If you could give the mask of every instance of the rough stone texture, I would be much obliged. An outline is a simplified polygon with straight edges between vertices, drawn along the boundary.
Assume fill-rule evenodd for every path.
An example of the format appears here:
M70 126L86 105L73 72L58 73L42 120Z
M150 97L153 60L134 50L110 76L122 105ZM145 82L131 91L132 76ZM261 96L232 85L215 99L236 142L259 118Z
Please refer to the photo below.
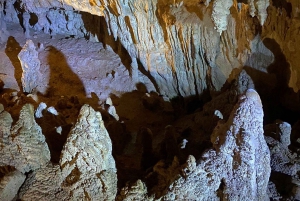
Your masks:
M28 10L32 12L38 13L42 13L43 11L48 10L52 8L62 8L66 10L72 10L73 8L77 10L88 12L95 15L103 15L103 8L99 0L85 0L81 1L65 0L28 0L26 1L22 1L23 6Z
M87 199L98 200L114 200L117 192L117 179L115 162L112 156L112 146L110 138L102 120L101 114L99 112L95 112L90 106L84 105L81 109L78 119L75 125L71 130L63 149L61 156L60 164L64 178L63 187L69 189L70 193L70 200L76 199L83 200Z
M63 178L61 173L60 166L58 165L52 165L50 164L47 166L39 169L29 174L28 177L23 185L20 190L19 197L23 200L51 200L55 201L56 200L68 200L69 192L64 190L61 186L62 181L63 182L64 178Z
M26 43L18 55L22 68L23 72L21 81L22 81L23 92L31 93L32 92L37 89L40 82L39 81L40 76L41 78L40 67L40 61L38 57L38 52L37 52L33 42L31 41L33 40L27 40Z
M255 91L250 89L244 95L240 97L239 101L235 107L226 123L220 123L215 129L211 138L214 148L204 153L203 158L197 165L195 159L192 157L189 158L187 163L182 167L181 173L167 189L164 199L169 200L217 200L220 198L224 200L268 200L267 189L269 177L271 171L270 164L270 155L269 150L263 136L263 116L262 105L259 96Z
M275 201L278 201L282 199L282 195L281 197L280 194L278 194L275 184L273 182L269 181L268 188L268 192L269 198L270 198Z
M245 93L248 89L255 89L255 87L252 79L247 73L245 70L242 70L235 80L232 86L232 90L236 91L237 95L241 95Z
M112 156L112 148L111 141L103 123L100 112L95 112L90 106L84 105L81 109L77 122L71 130L68 136L67 141L63 148L59 165L49 165L30 174L28 178L20 191L20 197L24 200L115 200L117 189L117 178L114 158Z
M121 189L120 195L115 199L118 201L135 201L144 200L151 201L155 199L152 197L150 197L146 194L148 193L146 185L140 180L137 180L136 182L131 185L128 185Z
M12 120L10 114L4 111L0 114L1 122L1 140L0 138L1 148L0 152L1 156L0 161L0 166L4 166L7 165L15 167L18 170L23 173L35 170L47 164L50 160L50 154L49 149L45 141L45 138L39 125L35 122L34 115L34 109L32 105L26 103L21 110L19 119L15 125L11 128Z
M0 200L7 201L13 200L17 195L19 189L25 180L26 176L17 170L14 171L9 173L4 176L0 181Z
M149 1L94 1L89 4L85 1L63 1L63 5L59 1L35 0L24 0L25 10L39 14L38 7L45 12L51 24L45 20L45 16L38 16L41 21L41 25L36 25L45 30L49 29L54 33L63 33L81 37L86 36L93 39L101 36L106 43L110 44L112 38L121 42L123 47L127 50L126 57L130 56L132 61L130 68L132 79L139 81L138 66L142 65L142 72L150 77L158 92L171 97L179 95L186 97L191 95L200 94L209 87L219 90L229 76L233 68L240 68L251 55L249 44L255 34L251 28L253 24L253 19L244 26L245 21L239 21L250 17L247 12L247 5L243 4L241 17L237 18L238 14L236 5L230 8L234 11L230 16L221 19L229 25L224 37L220 37L214 26L211 16L213 4L223 5L222 1L205 1L205 5L195 1L163 1L159 0ZM66 4L78 10L89 12L96 15L105 17L109 36L101 34L87 21L100 24L99 18L91 17L82 21L83 15L71 11ZM213 9L216 17L223 16L224 7L218 6L219 10ZM235 34L237 26L242 26L241 33ZM233 1L229 1L227 12ZM100 9L100 12L94 12L94 9ZM242 34L246 29L247 35ZM62 10L49 8L63 8Z
M3 7L4 7L2 2L0 2L0 44L1 44L7 41L8 38L10 34L9 33L7 30L6 22L5 22L3 18L4 18Z
M117 0L107 1L75 1L23 0L25 10L41 15L41 25L37 25L36 28L55 33L64 30L66 34L78 36L88 36L96 39L99 31L84 30L87 27L91 27L87 21L100 24L99 18L91 17L82 21L82 15L72 11L72 7L80 11L90 12L95 15L104 16L107 23L108 32L109 36L103 35L104 41L110 44L112 37L122 43L132 61L131 68L134 79L138 80L138 62L139 60L144 73L151 78L158 92L171 97L179 95L184 97L201 93L208 88L219 90L235 68L240 68L251 62L252 69L260 68L261 61L265 61L262 66L267 66L271 63L265 59L249 62L257 52L253 51L250 46L253 39L258 35L259 39L265 39L261 43L266 39L274 39L286 57L292 75L288 80L289 84L296 92L300 87L300 72L298 68L297 56L300 50L295 44L299 43L300 37L296 30L299 25L299 0L289 0L286 5L274 2L270 4L268 0L251 0L239 2L225 1L181 1L164 1L160 0L146 1L121 1ZM220 36L214 28L212 13L227 24L227 28ZM12 1L7 1L6 18L10 15ZM269 57L269 53L262 50L260 57ZM227 6L215 6L226 2L229 2ZM230 15L226 14L231 4ZM50 19L50 24L44 18Z
M223 31L227 29L227 17L230 13L230 8L231 8L233 4L233 0L215 0L213 4L213 9L212 18L214 22L216 30L217 30L221 35Z
M291 126L287 122L277 121L275 125L270 125L266 126L267 131L269 136L266 136L265 138L267 142L270 149L271 157L271 165L272 171L274 171L286 174L292 176L296 175L296 174L300 168L300 167L297 160L297 154L292 154L288 147L291 143L290 139L291 131Z

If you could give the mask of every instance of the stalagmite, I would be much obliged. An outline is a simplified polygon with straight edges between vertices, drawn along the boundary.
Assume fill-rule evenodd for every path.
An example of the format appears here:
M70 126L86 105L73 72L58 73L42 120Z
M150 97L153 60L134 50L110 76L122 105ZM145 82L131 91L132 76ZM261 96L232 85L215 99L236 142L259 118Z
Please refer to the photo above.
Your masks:
M71 195L70 200L77 199L83 200L85 199L110 200L114 200L117 192L117 179L115 161L112 155L112 144L99 112L95 112L90 106L84 105L80 111L78 119L75 125L70 132L61 154L60 165L62 169L62 173L65 179L62 186L70 191Z
M35 170L46 165L50 160L50 152L47 144L46 144L44 135L42 133L41 127L35 122L34 115L34 110L32 105L26 104L21 108L19 120L11 128L12 120L11 116L8 112L4 111L0 114L1 124L1 133L2 137L0 140L1 147L0 151L1 155L0 160L0 166L4 165L8 165L13 167L23 173Z
M22 77L22 82L23 92L30 93L31 93L35 90L38 90L39 80L41 76L40 69L40 61L38 57L38 53L32 40L27 40L26 43L19 54L18 55L22 68L23 72Z
M167 190L167 193L164 199L169 200L215 200L219 197L228 200L267 200L268 197L267 192L268 183L271 170L270 165L270 155L269 150L263 136L263 114L261 101L259 96L256 91L250 89L240 98L226 123L220 123L213 132L211 140L215 148L208 151L203 154L203 159L196 164L193 158L190 158L186 164L181 167L184 176L181 176L173 182Z

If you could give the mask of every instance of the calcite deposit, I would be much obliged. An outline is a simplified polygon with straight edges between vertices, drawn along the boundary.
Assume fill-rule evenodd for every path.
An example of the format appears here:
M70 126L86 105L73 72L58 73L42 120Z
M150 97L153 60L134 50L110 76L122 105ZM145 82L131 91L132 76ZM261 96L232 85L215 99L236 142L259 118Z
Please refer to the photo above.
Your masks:
M300 2L296 0L109 0L0 0L0 200L187 200L300 200L299 156L300 152L299 120L300 114L299 83L300 23Z
M112 147L110 139L102 121L101 114L94 111L89 105L84 105L81 109L76 123L70 132L61 154L61 159L58 165L49 165L30 174L24 185L22 187L20 193L22 199L27 200L41 199L44 200L86 200L90 199L95 200L114 200L117 192L117 179L115 162L112 156Z
M44 136L42 133L41 127L37 124L34 118L34 109L32 105L26 103L21 110L19 119L14 126L12 124L13 120L8 112L4 111L1 112L1 137L1 155L0 162L1 166L11 166L23 173L35 170L46 165L50 160L50 152Z
M38 53L34 44L31 40L27 40L27 42L18 55L22 68L23 72L22 77L22 82L23 92L30 93L31 93L35 90L36 91L38 90L38 86L40 82L39 79L41 78L40 67L40 61L38 57ZM27 31L26 36L27 38L29 34L29 27L27 27Z
M263 136L263 114L261 101L257 93L253 90L249 89L246 94L240 97L239 101L233 110L227 122L218 124L213 132L211 141L214 145L214 149L208 151L203 154L203 159L196 163L195 158L191 157L180 171L177 179L167 188L166 200L217 200L219 198L226 200L265 200L268 198L267 189L271 169L270 164L270 155L269 150Z

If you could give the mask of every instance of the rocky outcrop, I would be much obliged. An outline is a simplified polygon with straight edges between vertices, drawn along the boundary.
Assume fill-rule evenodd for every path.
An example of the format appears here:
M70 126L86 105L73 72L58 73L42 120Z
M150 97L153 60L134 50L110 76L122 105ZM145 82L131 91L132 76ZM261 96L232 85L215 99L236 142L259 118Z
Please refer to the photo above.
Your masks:
M298 160L297 159L297 154L292 154L288 147L291 143L290 139L291 131L291 125L286 122L277 121L276 124L267 125L265 129L267 130L269 136L266 136L266 140L269 146L271 154L271 165L272 171L274 171L286 174L292 176L296 175L296 174L300 169L300 165Z
M49 165L30 174L28 178L20 191L20 198L26 200L33 200L37 199L44 200L114 200L117 192L117 178L115 162L112 156L112 146L111 141L105 127L100 113L94 111L89 105L85 105L81 108L77 122L71 130L68 136L67 141L63 148L59 165Z
M116 200L119 201L127 201L142 200L153 201L154 199L154 197L150 197L146 194L148 193L146 185L140 180L138 180L131 185L127 185L123 188L121 190L120 194L117 198Z
M174 181L166 190L166 194L163 199L170 200L215 200L219 199L226 200L268 200L267 189L268 183L271 170L270 165L270 155L269 150L263 136L263 116L262 105L259 96L254 90L250 89L246 93L240 97L239 101L234 108L227 122L219 124L215 129L211 138L214 148L203 154L203 159L196 163L195 158L190 156L186 164L181 167L180 175L174 176Z
M64 179L61 173L60 166L58 165L52 165L50 164L47 166L39 169L29 174L28 177L20 190L19 197L23 200L67 200L69 196L69 192L64 190L61 186L61 182L62 183Z
M3 177L0 181L0 200L3 200L8 201L12 200L17 196L18 192L19 189L25 180L26 176L17 170L14 170L16 171L10 172Z
M27 40L26 43L18 55L22 68L23 72L21 81L22 81L23 92L30 93L38 90L38 85L40 84L39 79L41 77L40 68L40 61L38 58L38 53L32 40ZM29 29L29 27L26 28Z
M300 72L297 68L297 63L296 59L300 49L294 45L300 40L296 30L299 23L299 3L295 0L283 3L266 0L251 0L239 2L231 0L221 1L217 0L213 1L163 1L159 0L149 1L121 1L117 0L109 1L75 1L23 0L21 4L27 12L37 13L38 21L34 27L38 30L43 30L48 33L53 34L59 33L77 37L85 37L97 41L101 39L104 43L113 44L112 40L119 41L128 52L118 52L122 56L131 58L131 64L128 68L134 80L140 82L139 70L148 76L152 81L159 93L172 97L180 95L185 97L200 94L207 89L219 91L227 79L231 79L231 74L234 69L248 66L263 72L268 72L266 68L262 70L261 66L268 67L273 61L269 59L271 53L263 47L266 45L265 39L273 39L280 46L280 50L286 57L288 64L287 68L292 72L288 82L289 86L298 92ZM104 16L106 23L101 29L95 28L92 24L104 25L98 16ZM10 13L12 1L7 1L6 19ZM259 39L256 50L251 47L256 35ZM73 8L79 11L88 12L97 16L85 15L87 13L74 12ZM271 51L276 51L272 46L268 46ZM222 32L221 37L218 32Z
M21 110L19 119L15 125L11 127L12 119L9 113L3 110L0 115L1 121L1 134L2 138L0 140L1 147L0 150L1 155L0 160L0 166L6 166L8 165L14 167L18 170L23 173L36 170L46 165L50 160L50 152L48 147L45 141L45 137L42 133L41 127L35 122L34 115L34 109L32 105L26 103Z
M62 173L65 179L63 183L63 187L68 189L71 193L71 199L78 199L82 200L87 199L110 200L114 200L116 195L117 185L117 179L115 162L112 156L112 145L107 131L104 126L100 112L95 112L89 105L85 105L81 108L77 122L71 130L63 149L60 162Z

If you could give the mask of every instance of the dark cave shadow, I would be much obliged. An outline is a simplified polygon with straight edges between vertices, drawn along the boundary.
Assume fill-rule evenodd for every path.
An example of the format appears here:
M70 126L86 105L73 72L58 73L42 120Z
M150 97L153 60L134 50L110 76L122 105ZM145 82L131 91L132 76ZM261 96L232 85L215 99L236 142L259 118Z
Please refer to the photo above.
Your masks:
M116 162L118 179L118 185L119 189L125 186L126 182L133 182L141 178L146 184L148 189L153 188L156 184L153 175L147 178L147 175L151 172L154 165L161 160L167 160L161 155L162 143L164 139L165 126L171 125L184 116L192 113L198 109L202 110L201 108L204 103L208 101L209 97L203 97L210 95L196 96L183 98L179 97L174 99L169 102L162 100L164 98L155 92L149 92L143 82L136 85L137 90L125 93L119 97L113 94L109 95L112 101L120 120L116 121L110 117L105 117L105 125L112 141L113 149L113 156ZM204 136L202 141L197 143L193 143L193 138L196 134L191 135L189 128L174 126L177 133L177 146L184 138L191 142L186 150L180 151L178 156L183 164L188 155L193 155L198 158L202 155L202 152L211 147L211 142L200 146L200 143L210 142L210 135ZM153 154L144 154L148 157L144 158L142 155L143 151L140 150L147 145L139 144L142 141L140 129L149 128L153 134L152 142ZM151 143L149 139L146 143ZM170 165L170 160L166 166ZM166 184L167 187L170 183ZM148 98L150 94L150 100Z
M115 40L111 30L111 35L109 35L108 29L109 29L105 19L104 17L91 15L90 13L82 12L81 12L84 25L87 31L94 35L98 37L99 40L103 45L105 49L107 45L111 47L116 54L120 57L122 63L125 67L129 73L130 76L134 75L133 74L132 70L133 70L131 65L132 61L130 54L128 52L122 44L119 38ZM157 83L153 77L150 72L149 73L141 63L137 57L138 69L138 70L150 80L154 86L157 91L158 92L159 92L159 88ZM136 41L134 37L132 28L128 19L129 18L125 18L125 21L129 29L129 31L133 40L133 43L137 42ZM89 37L87 34L86 39L89 39L90 35ZM95 26L95 25L99 25L100 26Z
M164 128L164 127L173 122L173 114L162 110L162 98L157 94L156 99L152 102L148 104L143 101L147 92L148 92L146 86L142 83L137 83L137 90L125 93L119 97L113 94L110 95L113 103L120 118L120 121L110 120L106 122L106 127L112 141L113 147L113 156L116 162L118 179L118 186L120 189L125 186L126 182L133 182L144 177L146 173L146 169L151 168L159 159L155 154L147 160L152 161L146 168L142 166L141 152L140 148L144 146L135 142L135 134L137 141L139 130L142 128L149 128L153 133L155 138L159 138L159 135ZM155 149L155 142L152 148ZM148 93L152 94L155 92L150 92ZM158 118L154 118L155 115Z
M47 92L46 91L46 96L63 96L67 94L70 96L76 96L81 98L85 98L86 96L86 92L83 84L79 77L72 71L63 53L59 50L52 46L47 46L47 53L48 51L47 60L47 64L49 65L50 75Z
M49 45L47 48L47 61L46 61L49 72L49 78L48 87L45 95L39 94L48 107L54 106L60 115L56 116L46 111L43 112L43 118L37 120L42 129L43 133L46 137L46 141L49 147L51 155L51 161L54 163L59 163L60 155L67 138L69 132L73 124L68 123L70 116L74 116L74 122L76 122L77 116L79 111L81 107L78 100L80 98L85 99L86 95L85 90L83 84L77 75L73 72L68 64L64 54L54 47ZM61 134L57 134L55 127L59 127L60 125L63 129Z
M155 92L148 92L146 86L142 83L138 83L136 86L137 90L136 90L122 94L120 97L112 94L110 96L118 114L120 118L120 121L110 120L106 121L106 127L112 141L113 147L113 157L115 158L118 178L118 186L120 190L128 182L133 182L139 179L144 180L148 172L151 171L153 166L161 159L159 155L159 144L165 127L173 122L174 122L174 111L166 111L165 100ZM142 141L140 130L143 128L147 128L151 130L153 134L152 142L150 140ZM144 147L149 147L148 142L152 144L152 154L146 154L147 158L143 157ZM146 93L150 95L150 99L146 94Z
M126 49L124 48L119 39L119 37L115 42L113 35L109 35L108 31L108 27L104 17L92 15L92 14L84 12L79 12L82 16L82 18L84 26L88 33L93 34L91 35L97 36L100 42L104 44L103 45L105 48L108 44L113 50L120 58L123 64L126 68L128 71L130 75L132 75L132 71L131 64L132 61L130 56ZM90 39L90 35L86 35L85 37L86 39Z
M284 9L286 12L288 17L291 18L292 14L292 5L291 3L286 1L287 0L272 0L272 5L276 7L278 9L282 9L280 10Z
M264 114L264 124L273 123L276 119L280 119L289 122L291 125L295 123L300 116L300 110L298 97L298 93L295 93L292 88L288 85L291 73L290 66L281 50L280 45L273 39L267 38L263 40L264 45L274 54L274 59L273 63L269 65L267 69L268 73L260 71L246 65L244 68L248 74L253 80L255 87L261 98L263 104Z
M23 91L21 80L23 70L22 69L21 64L18 58L18 55L22 49L22 48L19 44L14 37L10 36L9 37L6 44L5 52L15 69L14 71L14 75L20 90L21 91Z

